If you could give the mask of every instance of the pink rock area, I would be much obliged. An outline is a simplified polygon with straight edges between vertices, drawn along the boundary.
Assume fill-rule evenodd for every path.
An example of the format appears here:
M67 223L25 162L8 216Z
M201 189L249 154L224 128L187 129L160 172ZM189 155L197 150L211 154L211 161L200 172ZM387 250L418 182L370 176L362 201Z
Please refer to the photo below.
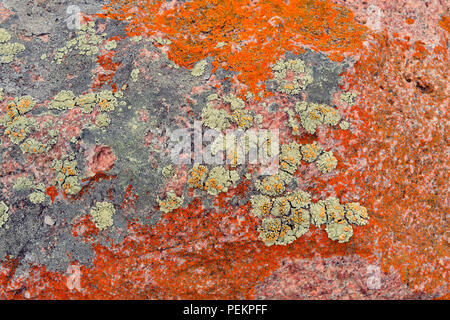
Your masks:
M90 171L86 173L87 177L92 175L100 172L104 172L109 170L113 167L116 157L113 152L109 146L101 145L97 145L86 152L87 158L88 167Z
M429 296L421 293L415 293L406 285L401 282L400 277L396 272L385 274L375 265L356 255L351 256L335 257L326 258L316 257L310 260L306 259L298 260L284 260L279 269L257 286L255 293L255 299L275 299L280 300L305 299L324 300L335 299L339 300L412 299L429 299Z
M353 12L357 21L365 25L375 32L379 32L387 29L391 34L396 33L403 36L409 37L412 42L421 41L433 47L439 43L445 32L439 25L439 21L443 15L448 15L450 11L449 1L441 0L369 0L365 1L357 0L333 0L334 3L345 6Z

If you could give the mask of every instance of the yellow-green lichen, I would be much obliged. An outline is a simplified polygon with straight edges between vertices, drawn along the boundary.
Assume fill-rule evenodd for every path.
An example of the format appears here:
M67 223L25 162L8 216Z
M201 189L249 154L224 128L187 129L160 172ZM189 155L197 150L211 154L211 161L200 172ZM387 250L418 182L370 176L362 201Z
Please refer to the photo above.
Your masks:
M315 134L318 126L322 124L333 126L337 125L340 121L341 117L340 113L334 108L325 104L309 103L304 101L296 103L295 108L296 113L300 116L300 121L303 128L310 134ZM292 112L288 113L290 126L294 128L296 127L296 121L293 116Z
M232 120L237 124L240 129L245 130L246 130L253 126L253 117L250 111L249 110L241 109L237 109L233 111L232 116Z
M202 60L202 61L197 62L194 66L191 71L191 75L197 77L202 76L205 71L206 65L207 67L207 62L206 60Z
M56 54L55 52L54 60L57 64L61 64L64 57L70 52L77 50L79 54L89 56L93 56L100 52L98 45L102 43L105 34L99 35L96 34L95 26L95 22L91 21L91 22L82 25L80 29L77 33L76 37L66 42L66 44L64 47L57 49ZM107 44L107 46L111 46L113 44Z
M300 127L297 119L295 113L291 110L287 108L285 110L287 114L288 118L287 124L292 130L292 134L295 135L300 135Z
M0 88L0 101L1 103L4 99L4 93L3 88Z
M95 206L90 210L90 214L94 223L98 229L103 230L108 228L112 226L113 224L113 216L115 213L115 209L112 203L106 202L97 202Z
M104 113L97 115L95 122L95 125L100 128L104 128L108 127L111 122L111 118L107 115L109 114L102 114Z
M202 165L194 164L193 168L189 171L188 180L187 180L189 187L199 189L203 189L203 184L208 174L208 169L207 167Z
M281 146L281 152L279 157L281 170L283 170L293 175L297 169L297 167L301 162L302 156L300 152L300 145L295 142L290 142L292 143L285 144Z
M44 153L49 151L54 144L55 143L51 143L45 144L40 142L33 138L28 138L20 145L20 149L21 149L23 153L40 154ZM55 142L57 141L53 141L51 142Z
M2 201L0 201L0 228L5 224L9 217L8 213L9 209L7 205Z
M296 238L298 238L304 235L309 230L310 226L310 214L308 210L303 208L293 208L291 214L288 219L288 223L293 226L292 227L292 231Z
M282 60L277 61L273 68L274 77L279 84L277 90L280 92L290 94L298 94L313 82L312 70L305 65L304 61L297 59L286 60L280 59Z
M97 101L101 111L110 112L114 110L118 105L118 101L111 90L106 90L99 92L97 95Z
M55 183L62 187L66 194L74 195L81 191L80 178L78 177L78 173L76 167L78 162L74 160L67 160L69 159L63 160L56 159L53 160L52 169L56 172Z
M13 43L9 42L11 38L11 36L7 31L6 29L2 28L0 28L0 63L10 63L14 60L15 56L25 50L25 46L23 44L17 43Z
M353 234L353 230L352 226L345 221L342 221L337 223L335 222L331 222L326 225L325 229L329 238L334 241L338 241L340 243L344 243L349 241Z
M32 96L26 95L25 96L17 97L11 102L7 105L8 115L11 111L12 112L17 116L18 115L22 115L32 110L35 106L37 102Z
M341 205L338 199L333 197L330 197L325 200L325 204L327 212L327 215L329 219L329 222L333 222L338 223L345 220L345 206Z
M269 176L262 179L261 181L259 180L256 181L255 186L262 194L270 196L274 196L281 195L285 190L285 182L279 174Z
M236 171L232 171L228 170L221 166L212 168L209 172L208 177L205 182L203 187L206 192L211 195L216 195L222 192L227 192L230 186L236 186L236 184L239 179L239 175Z
M201 116L203 125L212 129L217 129L215 130L221 131L226 130L230 125L231 116L223 109L217 109L211 106L206 106L208 107L203 108Z
M346 121L341 121L339 124L340 128L343 130L348 130L350 127L350 122Z
M291 208L290 204L286 197L275 197L273 201L272 209L270 213L274 216L278 217L279 216L288 216Z
M297 191L289 193L286 197L290 203L293 208L306 208L310 205L311 201L311 197L310 194L302 190L297 190Z
M26 137L32 131L37 128L37 124L35 120L31 118L28 118L23 116L19 116L10 121L6 122L8 123L4 132L11 140L13 143L18 144L22 142Z
M340 97L341 100L349 105L353 105L354 104L354 100L356 97L356 93L352 92L343 92Z
M40 191L35 191L29 195L29 199L32 203L36 204L40 204L44 202L46 198L46 194Z
M140 70L136 68L132 70L130 75L132 82L137 82L139 77Z
M310 210L311 216L311 222L314 226L318 227L326 223L327 221L326 206L325 201L321 200L318 201L318 202L311 204Z
M50 102L49 107L50 109L65 110L69 110L74 108L76 103L76 99L74 94L72 91L68 90L62 90L55 96L52 102Z
M184 196L179 197L172 191L168 191L170 192L167 192L166 198L162 200L158 198L157 199L158 204L160 208L160 211L167 213L179 208L183 203L184 199Z
M33 186L33 182L29 179L26 177L18 177L13 186L13 190L16 191L27 191L31 190Z
M282 225L281 223L281 219L277 218L269 218L269 217L263 219L261 225L258 230L260 234L259 235L260 239L268 246L270 246L274 244L278 239L280 235Z
M332 152L325 152L321 155L320 155L317 161L317 166L319 170L323 173L328 173L335 169L337 165L337 160L334 156Z
M169 178L173 177L175 173L175 169L173 165L171 164L168 165L162 168L162 174L165 178Z
M109 51L114 49L117 47L117 43L116 40L110 40L105 43L105 49Z
M10 41L11 37L11 36L7 31L6 29L2 28L0 28L0 43L5 43Z
M263 218L269 215L271 211L273 203L273 201L270 197L263 195L258 194L260 195L255 195L251 196L250 200L251 206L251 213L255 216L261 218Z
M303 158L305 161L310 163L316 160L321 153L323 149L320 145L318 145L316 141L311 144L306 144L301 146L301 151Z
M345 205L346 213L346 217L349 223L355 224L360 226L365 225L368 223L368 216L367 209L359 204L358 202L353 202Z
M227 94L223 99L224 102L231 105L230 106L230 107L232 111L239 109L243 109L245 106L245 102L240 98L232 94Z
M97 96L95 93L91 92L83 95L80 95L76 100L76 106L80 107L82 112L85 113L91 113L94 109L97 103Z

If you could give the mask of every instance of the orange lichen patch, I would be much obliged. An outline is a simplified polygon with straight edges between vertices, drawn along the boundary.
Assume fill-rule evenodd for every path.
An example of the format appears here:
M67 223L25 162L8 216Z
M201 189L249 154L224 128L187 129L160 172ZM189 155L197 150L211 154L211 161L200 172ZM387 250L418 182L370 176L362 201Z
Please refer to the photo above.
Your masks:
M381 34L376 36L372 45L355 65L354 72L345 75L350 89L357 91L365 110L363 129L358 132L359 143L363 148L347 160L347 174L355 175L352 183L364 188L365 205L373 217L376 233L383 269L387 272L392 266L399 270L403 281L416 290L424 290L431 293L446 285L446 257L448 253L448 238L446 186L449 180L448 165L448 107L448 58L445 46L431 54L420 41L413 44ZM346 184L350 189L352 184Z
M136 211L135 200L136 202L139 198L139 196L138 195L133 193L134 189L134 188L131 184L127 186L127 188L125 192L124 199L121 205L121 208L124 209L128 207L130 207L134 209L134 211Z
M47 188L46 189L46 194L50 196L52 203L53 203L55 199L58 195L58 192L56 187L55 186L51 186Z
M99 88L106 84L110 84L113 88L113 92L117 91L116 85L113 82L114 75L121 65L121 62L113 62L113 58L115 54L111 51L110 51L102 55L97 55L97 62L100 67L96 74L96 78L94 79L92 87L95 88Z
M450 17L446 16L442 16L441 20L439 21L439 25L445 30L449 33L450 33Z
M341 61L346 54L357 52L361 48L364 35L365 27L354 22L352 13L343 7L324 0L294 0L288 1L278 0L249 2L242 0L231 1L217 0L197 0L184 3L168 9L161 6L163 1L147 1L146 5L139 1L130 1L125 4L121 1L113 0L105 8L106 13L99 16L122 20L129 19L129 35L143 34L151 36L161 33L171 42L168 57L178 64L190 68L197 62L209 56L214 57L213 72L219 67L237 72L237 80L245 84L249 90L256 93L263 88L264 81L271 77L271 66L275 61L283 56L286 51L300 53L303 46L329 53L331 59Z
M240 184L236 189L215 197L215 210L205 210L199 200L195 200L185 208L181 208L165 214L157 224L151 227L131 222L128 230L128 234L123 243L107 247L94 243L96 257L92 268L82 267L80 291L70 291L65 285L65 277L57 273L49 273L42 267L33 268L30 277L24 280L18 287L29 288L31 297L35 299L62 299L66 298L89 299L234 299L253 298L255 285L263 280L279 267L283 258L312 258L318 251L325 256L364 253L357 240L351 239L347 245L339 244L329 240L324 232L312 228L312 232L297 240L290 246L265 246L258 238L257 228L260 222L249 213L249 205L236 208L230 205L230 199L236 196L243 197L247 191L249 181ZM73 231L78 236L92 237L90 222L83 218ZM20 298L20 291L8 291L9 298Z

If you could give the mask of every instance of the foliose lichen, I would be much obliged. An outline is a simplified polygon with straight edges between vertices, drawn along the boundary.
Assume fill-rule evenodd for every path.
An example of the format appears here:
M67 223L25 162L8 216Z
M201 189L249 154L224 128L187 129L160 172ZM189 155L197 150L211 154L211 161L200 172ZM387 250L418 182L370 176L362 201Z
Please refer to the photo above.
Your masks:
M202 109L201 118L202 116L202 122L204 126L220 131L225 130L230 127L231 123L230 124L231 117L225 110L221 109L217 109L209 105Z
M56 173L55 179L55 183L63 188L66 194L73 195L77 194L81 191L80 178L78 177L78 173L76 168L77 164L77 160L70 160L70 156L68 159L54 159L53 161L52 168Z
M262 194L270 196L274 196L281 195L285 190L285 182L283 178L278 174L275 175L269 176L268 176L262 179L263 180L258 180L255 182L255 186Z
M203 187L206 192L211 195L216 195L222 192L227 192L230 185L235 187L237 182L240 178L237 172L232 170L228 170L221 166L213 167L209 172L208 177L205 182Z
M99 46L104 40L104 36L107 34L96 35L95 22L91 21L91 22L82 25L80 29L77 33L76 37L66 42L65 46L57 50L54 56L54 60L57 64L61 64L64 57L70 52L77 50L80 55L93 56L100 52ZM108 50L113 49L114 44L110 41L106 43L105 48Z
M202 165L194 164L193 168L189 171L188 180L187 179L188 185L188 186L192 188L201 189L203 188L203 184L208 174L208 169L207 167Z
M349 222L350 223L361 226L367 224L368 222L368 216L367 209L359 204L358 202L352 202L345 205L346 213L346 217Z
M113 225L113 216L115 213L115 209L113 204L108 202L97 202L95 206L90 210L90 214L94 223L98 229L103 230L107 229Z
M111 119L108 114L100 113L102 114L97 115L95 122L95 125L100 128L104 128L108 127L111 122Z
M72 91L68 90L62 90L57 94L49 105L50 110L51 109L64 110L69 110L74 108L76 103L76 99L74 94Z
M337 160L334 156L332 152L325 152L321 155L320 155L317 161L317 166L319 170L323 173L328 173L335 169L337 165Z
M8 213L9 209L7 205L2 201L0 201L0 228L5 224L9 217Z
M179 197L172 191L168 191L170 192L167 192L166 198L162 200L158 198L157 199L158 204L161 212L167 213L179 208L183 203L184 199L183 195Z
M206 60L202 60L198 62L194 65L194 66L191 71L191 75L195 77L198 77L202 75L205 71L205 69L207 65L207 61Z
M305 161L310 163L315 161L321 153L323 149L320 145L318 145L316 141L311 144L306 144L301 146L301 152Z
M173 164L166 165L168 166L163 167L161 172L164 177L166 178L170 178L174 176L175 172L175 168L174 168Z
M15 56L25 50L25 46L23 44L19 43L13 43L9 42L11 38L11 36L7 31L6 29L2 28L0 28L0 63L6 63L4 64L10 63L14 60Z
M299 59L292 59L288 60L280 59L275 64L272 69L274 74L274 78L276 79L279 84L277 90L280 92L294 95L298 94L314 81L311 69L307 67L303 60Z

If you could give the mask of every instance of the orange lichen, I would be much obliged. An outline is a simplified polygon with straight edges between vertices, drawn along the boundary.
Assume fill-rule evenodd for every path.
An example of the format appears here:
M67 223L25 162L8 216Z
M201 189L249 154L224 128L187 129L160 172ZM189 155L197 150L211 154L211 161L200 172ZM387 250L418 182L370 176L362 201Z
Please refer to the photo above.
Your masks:
M439 21L439 25L445 30L449 33L450 33L450 17L446 16L442 16L441 20Z
M365 108L358 107L361 120L365 119L364 124L358 135L358 139L365 149L348 162L359 163L367 162L364 169L355 165L356 170L349 170L348 175L355 175L352 179L358 186L363 187L366 198L365 204L374 218L373 222L380 231L376 233L383 270L388 271L392 265L400 271L402 280L412 288L432 292L445 284L445 258L448 254L448 229L446 221L445 196L449 177L448 170L448 156L445 151L448 144L448 128L445 123L448 119L448 59L445 43L431 54L421 42L410 43L382 34L375 37L373 44L364 54L362 59L355 64L355 72L345 74L350 89L357 91Z
M56 187L55 186L51 186L46 189L46 194L50 196L52 203L53 203L55 199L58 195L58 192Z
M294 0L288 1L278 0L249 2L244 0L225 1L221 0L196 0L177 5L172 8L165 8L160 1L130 1L126 2L113 0L105 8L105 13L99 16L129 21L128 35L144 34L150 36L161 33L171 42L168 56L179 65L190 68L197 62L209 56L214 57L213 72L219 67L238 73L236 79L246 85L248 90L256 93L263 88L264 83L271 75L271 66L275 61L283 56L286 51L300 53L304 47L328 53L331 59L340 61L348 54L354 53L361 49L364 38L365 27L355 22L352 13L345 8L324 0Z

